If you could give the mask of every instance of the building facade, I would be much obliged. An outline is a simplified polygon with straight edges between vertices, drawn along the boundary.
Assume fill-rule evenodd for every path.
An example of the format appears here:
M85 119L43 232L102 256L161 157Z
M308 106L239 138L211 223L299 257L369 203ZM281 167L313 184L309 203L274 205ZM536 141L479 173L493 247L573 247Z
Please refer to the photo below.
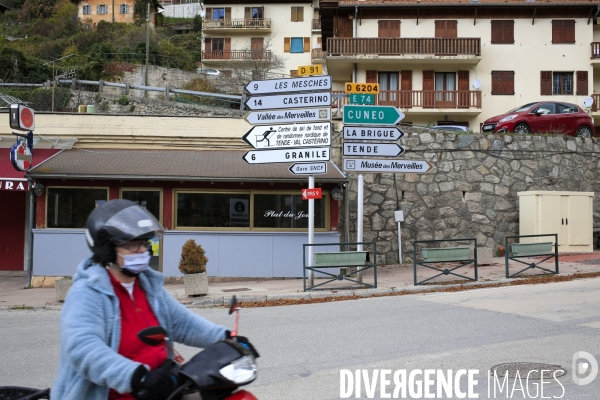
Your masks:
M130 23L134 22L134 8L135 2L132 0L120 0L116 1L98 0L85 0L78 3L79 10L78 15L79 19L84 22L87 22L92 25L90 27L95 28L100 21L113 22Z
M321 1L322 36L327 68L341 94L345 82L376 82L380 84L379 104L398 106L407 115L403 122L419 125L463 125L478 133L484 120L530 102L541 101L563 101L581 105L585 97L592 96L595 102L590 111L599 126L600 122L600 76L598 72L600 55L600 29L597 24L598 6L580 1L553 0L545 2L529 1L498 2L493 0L441 2L427 0L401 1L342 0L338 2Z

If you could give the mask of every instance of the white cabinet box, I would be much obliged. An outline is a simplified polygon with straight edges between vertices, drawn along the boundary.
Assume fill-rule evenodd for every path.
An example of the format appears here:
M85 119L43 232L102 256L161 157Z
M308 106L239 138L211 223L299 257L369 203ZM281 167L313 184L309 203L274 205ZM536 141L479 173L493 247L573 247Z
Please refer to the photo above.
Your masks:
M527 192L518 192L519 200L519 235L552 234L558 234L558 252L593 252L593 204L594 192L538 191L529 191ZM520 239L520 243L546 242L550 241L555 242L549 237Z

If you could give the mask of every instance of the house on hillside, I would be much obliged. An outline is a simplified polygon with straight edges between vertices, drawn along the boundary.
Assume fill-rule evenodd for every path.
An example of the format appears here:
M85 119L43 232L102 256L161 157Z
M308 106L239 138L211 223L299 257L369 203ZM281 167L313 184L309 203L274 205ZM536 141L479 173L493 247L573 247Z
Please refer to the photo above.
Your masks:
M81 21L89 21L91 28L95 28L100 21L115 22L130 23L134 22L134 14L135 0L119 0L115 1L99 0L83 0L78 3L78 16ZM155 18L154 10L150 17L150 23L154 26Z
M224 75L229 75L241 64L249 60L263 60L268 63L275 55L284 60L278 71L281 77L296 76L298 66L322 63L321 36L318 1L298 0L290 2L282 2L271 0L261 3L233 3L220 0L209 0L205 2L206 16L203 22L203 45L202 62L204 67L220 69ZM263 76L260 71L252 71L254 80L278 76Z
M449 1L429 0L347 0L333 1L321 0L320 9L323 45L328 73L333 77L334 88L343 93L343 84L350 81L380 84L379 104L399 106L406 115L404 122L422 125L462 125L478 132L484 120L532 101L563 101L581 105L585 96L593 96L595 103L591 110L596 126L600 126L600 57L600 28L597 24L600 8L595 4L580 0L549 0L544 2L533 0L459 0Z

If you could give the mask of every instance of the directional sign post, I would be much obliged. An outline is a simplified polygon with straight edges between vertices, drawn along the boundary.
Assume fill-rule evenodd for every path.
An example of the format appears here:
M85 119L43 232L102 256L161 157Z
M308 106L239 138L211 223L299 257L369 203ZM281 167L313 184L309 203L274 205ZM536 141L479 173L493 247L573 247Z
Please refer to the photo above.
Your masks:
M318 65L300 66L297 68L298 76L300 76L322 75L322 66L317 64Z
M373 172L414 173L425 173L431 170L433 167L428 161L420 160L392 160L370 159L357 159L345 158L343 161L343 167L344 171L353 172Z
M380 127L362 126L343 126L343 140L367 140L390 141L396 141L404 136L404 132L396 127L386 127L378 126Z
M329 122L331 119L331 109L327 106L322 108L293 109L291 110L276 110L256 111L250 112L243 118L249 123L253 125L258 125L286 123L299 123L316 121Z
M359 143L361 142L353 143L345 142L343 145L343 156L360 156L383 157L397 157L404 153L404 148L395 143Z
M295 175L302 175L325 174L327 171L327 162L316 162L314 163L296 163L290 166L289 170Z
M321 199L322 197L322 189L320 188L311 188L307 189L302 189L302 200Z
M362 93L379 94L380 85L377 83L357 83L349 82L345 84L345 89L346 93Z
M404 118L404 114L394 106L372 106L350 105L345 105L343 111L343 124L376 125L395 125Z
M330 122L325 123L288 124L284 125L268 125L256 126L249 130L243 137L244 141L256 149L270 149L292 147L327 146L331 145L330 136Z
M249 151L244 155L243 159L250 164L279 163L285 163L307 161L326 161L330 160L330 147L310 147L312 148L300 149L285 149L263 150L253 150Z
M279 109L305 107L329 107L331 104L331 92L310 92L312 93L292 94L265 96L259 96L251 97L246 100L245 104L250 110Z
M283 93L307 91L327 91L332 89L332 81L331 76L327 75L317 76L297 78L290 78L254 81L249 82L244 89L249 93L253 95L258 94L279 93Z

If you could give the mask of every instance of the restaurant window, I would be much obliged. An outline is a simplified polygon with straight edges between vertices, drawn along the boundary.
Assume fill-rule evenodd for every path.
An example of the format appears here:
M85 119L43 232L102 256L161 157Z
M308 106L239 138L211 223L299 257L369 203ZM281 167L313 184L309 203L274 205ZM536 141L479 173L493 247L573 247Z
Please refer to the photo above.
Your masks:
M308 201L302 200L301 194L254 194L254 228L308 228ZM314 204L315 214L314 225L315 229L326 227L325 212L325 205L326 195L321 199L315 200Z
M92 210L99 204L106 201L108 197L108 188L67 188L49 187L47 193L47 201L46 224L47 228L84 228L88 217Z
M303 200L299 191L291 192L233 192L192 192L176 191L176 198L177 202L176 219L178 228L201 228L205 229L224 228L235 228L244 230L257 229L261 230L274 229L304 230L308 228L308 201ZM324 193L322 199L315 200L315 229L328 230L328 194Z

